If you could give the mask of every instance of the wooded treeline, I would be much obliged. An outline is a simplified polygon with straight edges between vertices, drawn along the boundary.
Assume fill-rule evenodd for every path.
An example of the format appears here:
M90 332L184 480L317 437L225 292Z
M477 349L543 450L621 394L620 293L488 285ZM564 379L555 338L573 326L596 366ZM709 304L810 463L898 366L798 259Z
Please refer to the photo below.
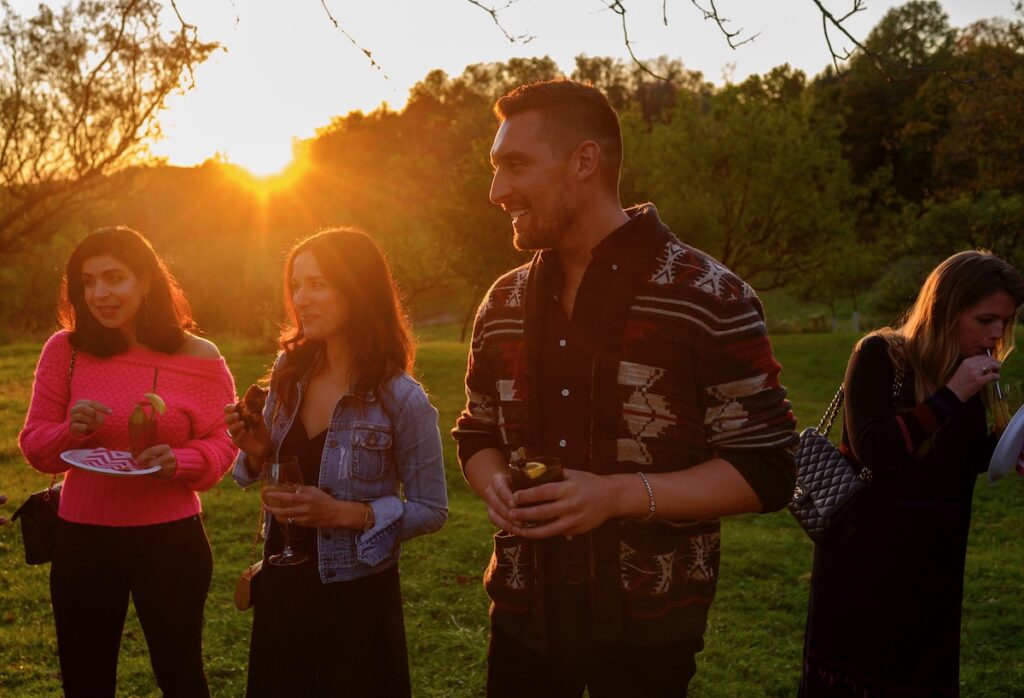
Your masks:
M652 200L678 236L716 256L761 290L780 288L833 314L851 307L886 322L911 299L924 273L945 255L970 247L988 247L1024 267L1024 13L1018 3L1014 20L997 19L954 29L937 2L913 1L889 12L863 42L870 52L810 78L786 65L738 83L717 87L676 60L661 58L650 66L665 82L629 63L602 57L578 57L571 75L602 88L622 115L626 155L622 181L624 204ZM58 278L68 250L86 232L102 225L123 223L141 230L170 261L206 330L269 337L274 334L280 306L280 255L294 240L327 225L358 225L376 236L392 259L397 276L417 316L446 313L460 322L495 276L516 263L508 217L486 199L491 175L488 152L496 124L490 108L496 98L518 84L561 74L550 58L532 58L468 67L457 77L432 70L412 89L405 107L339 116L309 140L296 144L297 164L275 184L252 179L232 166L213 161L196 168L134 167L104 177L87 200L29 231L20 249L5 254L0 270L6 289L2 321L8 332L51 327Z

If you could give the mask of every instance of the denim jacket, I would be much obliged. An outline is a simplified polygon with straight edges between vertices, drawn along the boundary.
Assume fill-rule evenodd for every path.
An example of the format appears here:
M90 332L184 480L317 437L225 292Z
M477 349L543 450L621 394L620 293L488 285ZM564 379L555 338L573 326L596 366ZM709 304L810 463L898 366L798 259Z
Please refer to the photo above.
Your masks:
M359 398L349 394L341 397L335 405L322 456L318 487L338 500L366 502L373 508L374 526L365 532L341 528L317 528L320 579L325 583L355 579L377 573L397 563L401 541L439 530L447 519L447 496L437 410L431 405L421 385L404 373L389 380L380 392ZM287 413L278 408L274 390L269 393L263 413L276 453L296 418L308 380L304 378L298 383L296 406ZM234 464L233 477L243 488L259 480L246 470L246 453L240 452Z

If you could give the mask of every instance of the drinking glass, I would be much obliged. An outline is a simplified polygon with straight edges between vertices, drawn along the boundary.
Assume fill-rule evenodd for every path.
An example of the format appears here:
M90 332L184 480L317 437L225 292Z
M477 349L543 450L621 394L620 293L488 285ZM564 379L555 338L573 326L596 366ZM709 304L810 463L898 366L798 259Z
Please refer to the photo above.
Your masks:
M148 401L138 401L135 405L129 419L129 442L132 455L136 456L149 447L157 444L157 417L153 405Z
M1004 430L1010 421L1024 403L1024 387L1020 381L1005 381L1001 380L987 384L988 400L990 406L992 427L999 433Z
M279 492L295 493L302 484L301 470L297 458L293 456L282 456L274 460L265 462L261 474L261 494L263 503L275 507L279 502L274 501L274 493ZM290 524L286 520L282 525L284 540L284 547L281 553L269 556L268 561L271 565L286 566L300 564L310 558L304 553L296 553L291 546Z
M564 480L562 460L558 457L534 455L527 457L522 453L515 457L509 465L511 480L511 487L513 491L528 489L552 482L558 482ZM547 520L525 522L521 525L525 527L538 526L550 522Z

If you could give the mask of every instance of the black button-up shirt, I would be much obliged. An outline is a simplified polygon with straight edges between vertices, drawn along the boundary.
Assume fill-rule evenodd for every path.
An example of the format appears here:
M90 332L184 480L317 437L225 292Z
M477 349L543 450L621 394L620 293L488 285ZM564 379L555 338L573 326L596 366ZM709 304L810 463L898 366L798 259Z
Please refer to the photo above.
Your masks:
M591 471L592 395L593 365L600 346L598 333L611 278L618 270L617 257L628 243L632 219L605 238L592 252L593 258L584 275L576 296L571 319L567 316L560 299L564 281L559 265L551 265L553 273L542 280L544 305L538 380L532 388L540 398L540 425L530 425L538 428L536 441L544 454L561 457L564 468ZM582 583L590 577L590 545L589 534L567 540L562 537L549 539L545 546L545 575L548 582Z

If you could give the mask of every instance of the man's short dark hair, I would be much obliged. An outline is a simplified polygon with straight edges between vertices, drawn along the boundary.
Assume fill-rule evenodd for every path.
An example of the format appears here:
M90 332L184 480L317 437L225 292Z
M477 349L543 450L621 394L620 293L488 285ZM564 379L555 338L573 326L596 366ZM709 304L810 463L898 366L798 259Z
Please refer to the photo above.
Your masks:
M529 83L516 88L496 101L494 112L502 120L531 110L542 113L542 134L557 153L567 156L584 140L593 140L599 145L601 152L600 168L602 180L617 192L623 151L620 125L618 116L603 93L590 85L567 79L558 79Z

